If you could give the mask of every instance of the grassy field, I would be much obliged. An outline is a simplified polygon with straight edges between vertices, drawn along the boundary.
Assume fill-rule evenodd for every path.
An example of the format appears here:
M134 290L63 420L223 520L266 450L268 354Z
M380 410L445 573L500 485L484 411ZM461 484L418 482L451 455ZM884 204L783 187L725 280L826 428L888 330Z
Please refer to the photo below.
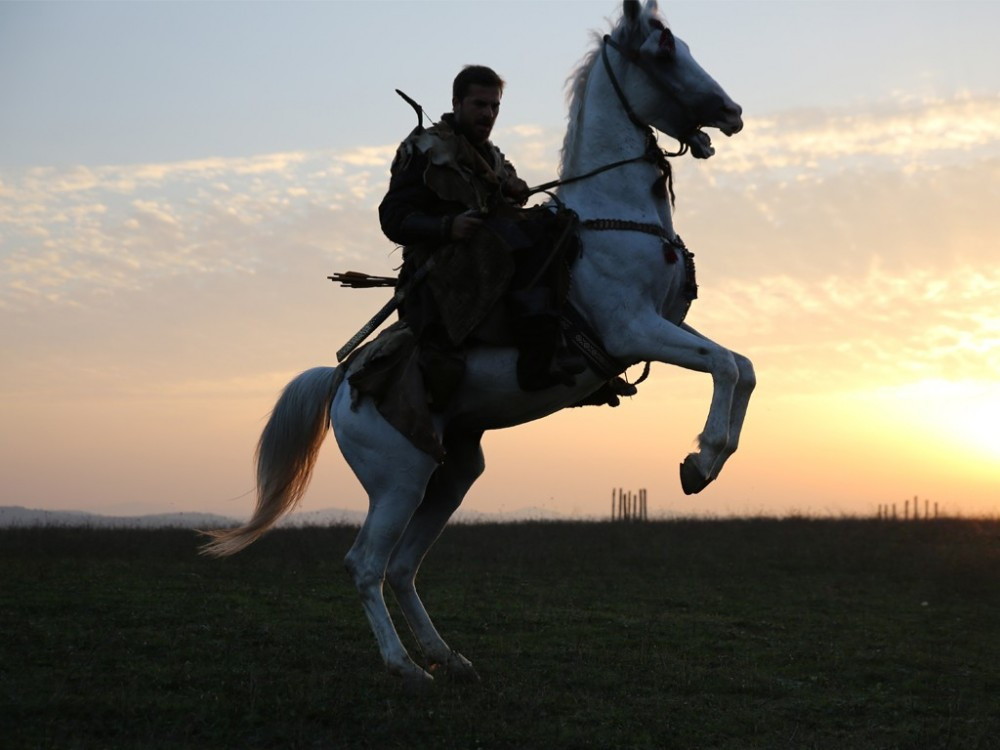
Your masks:
M236 557L222 562L199 558L192 532L59 529L0 530L0 748L27 748L915 748L998 748L1000 736L1000 523L993 521L888 522L760 519L627 524L537 523L449 527L420 574L423 597L445 638L474 662L483 679L473 686L442 681L416 696L385 674L353 588L340 564L355 530L336 528L277 531Z

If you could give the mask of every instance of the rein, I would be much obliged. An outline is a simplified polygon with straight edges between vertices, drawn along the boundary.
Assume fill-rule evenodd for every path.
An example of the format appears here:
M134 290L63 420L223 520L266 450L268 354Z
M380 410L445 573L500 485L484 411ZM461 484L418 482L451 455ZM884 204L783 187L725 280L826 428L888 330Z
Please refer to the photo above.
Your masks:
M563 179L558 179L533 187L529 189L529 195L550 190L550 189L584 180L610 170L633 163L645 160L649 160L648 148L642 155L618 161L602 166L583 174Z

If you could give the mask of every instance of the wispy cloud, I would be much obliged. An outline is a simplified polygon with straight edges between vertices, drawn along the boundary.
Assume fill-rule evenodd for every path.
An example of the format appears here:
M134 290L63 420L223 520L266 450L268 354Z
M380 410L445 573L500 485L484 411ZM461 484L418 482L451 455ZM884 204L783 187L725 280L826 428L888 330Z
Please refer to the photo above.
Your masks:
M394 157L396 146L363 146L353 150L339 154L338 159L342 163L357 167L372 167L379 170L384 170Z
M859 276L830 276L814 282L783 275L768 275L755 280L729 280L708 291L691 316L706 331L747 347L767 365L769 386L783 392L815 392L851 390L861 381L892 386L929 378L990 378L1000 371L1000 269L962 266L944 272L926 269L890 273L875 261Z
M791 112L764 118L748 117L745 131L738 136L739 145L725 143L713 161L713 173L749 173L764 169L792 180L802 180L850 169L932 169L944 165L967 161L973 155L977 158L1000 157L1000 97L976 97L964 95L948 99L915 100L902 98L862 112L842 110L834 111L814 110Z
M375 196L380 195L395 146L308 153L279 153L246 158L195 160L175 163L57 169L45 167L4 173L0 211L0 309L28 309L39 304L83 304L89 296L124 288L139 288L162 275L251 272L265 262L261 239L279 236L284 228L312 225L328 231L332 219L354 211L372 222ZM339 231L344 235L356 234L357 220L346 220ZM335 238L316 234L304 240L319 244ZM301 228L288 231L302 239Z
M994 267L1000 198L1000 100L959 97L949 101L893 102L869 112L797 113L749 123L745 132L719 144L719 154L709 162L677 161L678 227L698 257L703 293L690 314L694 325L751 355L767 373L769 386L810 392L838 387L852 377L891 383L927 378L979 377L1000 370L1000 277ZM0 315L35 322L17 327L15 346L40 338L48 319L65 326L67 309L100 329L116 316L142 318L167 349L198 321L120 309L154 293L165 307L212 316L212 298L225 299L255 326L278 325L259 318L260 280L293 286L341 267L389 273L399 259L378 228L375 207L385 187L396 143L336 151L283 153L240 159L207 159L170 164L8 171L0 176ZM497 140L531 183L553 178L562 134L523 124L498 133ZM287 315L299 309L298 292L286 290Z

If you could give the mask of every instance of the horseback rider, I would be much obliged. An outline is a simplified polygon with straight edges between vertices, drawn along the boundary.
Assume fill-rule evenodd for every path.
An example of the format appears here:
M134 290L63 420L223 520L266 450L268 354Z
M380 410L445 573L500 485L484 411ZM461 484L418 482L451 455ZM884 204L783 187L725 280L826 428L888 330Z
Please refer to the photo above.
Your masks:
M399 313L421 344L420 362L432 399L441 408L464 374L464 361L459 350L467 340L482 339L483 323L499 310L508 312L507 326L519 351L517 373L520 386L525 390L538 390L559 384L573 384L573 376L586 369L583 358L566 350L559 328L559 310L564 294L556 277L576 236L565 228L571 219L543 208L521 209L530 194L527 185L490 137L499 109L505 82L491 68L467 65L452 82L452 110L430 128L417 127L399 146L392 165L389 189L379 208L380 225L388 238L404 247L398 287L403 293Z

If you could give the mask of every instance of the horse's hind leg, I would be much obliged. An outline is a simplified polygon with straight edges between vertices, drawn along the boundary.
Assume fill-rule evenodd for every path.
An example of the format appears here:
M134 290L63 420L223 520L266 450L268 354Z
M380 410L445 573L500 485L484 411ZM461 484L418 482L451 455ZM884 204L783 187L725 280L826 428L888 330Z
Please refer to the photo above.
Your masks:
M436 540L451 516L461 503L468 490L484 470L484 460L480 445L481 433L471 435L451 436L446 442L447 458L430 479L422 503L412 518L390 560L387 577L403 613L431 668L441 666L450 677L460 680L478 680L478 676L469 661L448 646L436 630L416 591L415 580L418 569L428 550Z
M369 495L369 512L358 536L345 559L345 566L353 579L388 671L392 674L420 681L429 680L430 676L410 658L393 624L384 600L383 585L389 560L422 499L427 482L437 466L435 460L416 448L403 436L382 419L369 400L362 402L355 411L349 407L346 387L338 392L333 405L335 433L345 457Z

